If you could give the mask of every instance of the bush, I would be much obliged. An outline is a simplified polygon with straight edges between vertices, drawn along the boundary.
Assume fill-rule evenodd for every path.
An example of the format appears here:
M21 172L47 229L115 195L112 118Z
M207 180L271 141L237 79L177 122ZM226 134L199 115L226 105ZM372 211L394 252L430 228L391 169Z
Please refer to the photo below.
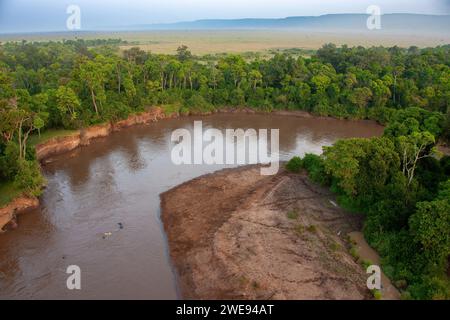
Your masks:
M185 103L185 107L189 108L189 110L193 113L201 113L210 112L214 110L214 107L207 101L206 101L204 97L198 94L193 94Z
M361 263L364 269L366 270L371 266L375 264L370 260L363 260Z
M397 289L401 289L403 290L407 288L408 286L407 281L403 279L395 281L395 287L399 288Z
M436 200L431 202L422 202L417 204L417 211L410 217L410 229L415 241L421 244L424 254L426 254L429 265L436 267L442 272L445 271L450 251L450 201L446 200Z
M178 104L168 104L170 105L166 105L162 106L163 111L166 116L171 116L171 115L179 113L179 112L182 113L182 109L185 107L181 108ZM189 113L188 111L187 113Z
M422 281L415 284L409 287L408 290L411 294L412 298L419 299L447 300L450 299L450 282L448 278L433 276L423 276Z
M298 173L303 168L307 170L311 179L315 182L324 185L330 185L330 178L325 171L324 162L321 157L313 154L306 154L302 160L300 157L293 157L286 165L286 169L291 172Z
M41 189L44 183L44 179L40 172L38 163L34 161L19 160L18 164L19 166L19 170L15 177L14 183L16 187L24 190L28 193L34 196L39 196L41 193Z
M293 157L286 165L286 169L290 172L296 173L300 172L300 171L303 166L303 162L301 158L299 157Z
M14 179L14 177L18 171L18 165L17 160L19 156L19 145L14 142L10 141L4 147L4 151L0 153L0 179L8 180L9 181Z
M380 300L382 299L382 295L380 291L378 290L373 290L372 293L374 297L375 300Z
M319 166L319 163L322 163L321 157L314 154L306 154L304 158L303 159L304 168L308 170L309 171L313 170L315 167Z
M355 260L359 260L359 256L357 248L354 246L350 249L350 253L351 255Z
M310 178L315 182L324 185L330 185L330 178L325 171L325 167L323 159L319 156L312 154L306 154L302 161L303 161L303 166L309 173Z
M298 218L299 214L296 210L292 210L287 213L287 217L292 220L296 220Z

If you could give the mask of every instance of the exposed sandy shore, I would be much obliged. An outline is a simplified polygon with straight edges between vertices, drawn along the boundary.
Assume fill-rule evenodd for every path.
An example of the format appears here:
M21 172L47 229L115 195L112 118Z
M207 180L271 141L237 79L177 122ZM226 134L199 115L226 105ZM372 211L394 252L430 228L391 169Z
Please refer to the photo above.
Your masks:
M330 192L311 183L306 175L299 175L282 172L275 176L261 176L258 165L234 169L228 169L187 182L161 195L162 219L168 238L170 254L177 273L182 297L189 299L365 299L372 298L366 286L367 274L348 252L347 233L361 229L361 222L358 216L346 213L332 202L334 198Z

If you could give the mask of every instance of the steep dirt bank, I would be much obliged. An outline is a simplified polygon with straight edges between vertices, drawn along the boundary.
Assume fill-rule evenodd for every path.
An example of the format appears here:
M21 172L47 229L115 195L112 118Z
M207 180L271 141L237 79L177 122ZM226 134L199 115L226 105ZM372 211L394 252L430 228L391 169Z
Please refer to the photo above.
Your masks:
M131 115L127 119L95 126L79 130L68 136L56 137L38 145L35 147L37 158L41 163L47 163L54 156L68 152L80 147L88 145L95 139L108 136L113 132L137 125L144 125L164 119L180 117L179 113L166 114L162 107L150 107L147 111L140 114ZM292 117L313 118L324 118L322 117L317 117L305 111L290 111L276 110L272 112L265 112L247 108L243 108L223 107L212 112L195 114L196 115L207 115L215 113L231 113L252 114L279 115ZM10 204L2 208L2 210L11 210ZM14 216L14 209L7 216ZM21 197L22 200L27 198Z
M127 119L116 122L93 126L88 128L82 129L68 136L56 137L49 140L36 146L36 155L39 162L44 163L51 157L71 151L79 147L89 145L95 139L108 136L113 132L118 131L131 126L142 124L146 124L166 118L177 116L178 115L171 115L169 116L164 113L163 109L157 107L150 109L144 113L133 115ZM15 199L7 205L0 209L0 232L9 225L16 226L15 219L16 215L39 207L39 199L26 196L22 196Z
M168 239L170 254L179 278L180 288L183 298L192 299L366 299L371 297L366 286L367 277L364 271L348 252L347 233L361 228L361 222L358 216L348 214L333 204L333 195L328 191L310 183L306 175L295 175L283 172L271 177L261 176L258 165L221 171L189 181L161 195L162 219Z
M71 151L81 146L85 146L90 144L92 140L110 135L113 132L118 131L131 126L151 123L166 118L175 116L167 116L161 108L152 108L145 112L140 114L132 115L127 119L115 122L89 127L78 131L72 135L63 137L56 137L36 146L36 152L37 158L40 162L44 162L50 157Z
M16 215L24 213L29 210L36 209L39 205L39 201L37 198L29 197L20 197L15 199L7 205L0 209L0 232L5 229L9 226L14 227L16 224L15 219Z
M181 115L175 113L167 115L161 107L154 107L145 112L131 116L125 120L89 127L78 131L71 135L62 137L56 137L36 146L36 152L37 158L40 162L44 162L50 157L71 151L81 146L85 146L90 144L92 140L110 135L113 132L119 131L123 129L137 125L147 124L169 118L176 118ZM253 114L279 115L300 117L307 118L313 118L314 116L307 112L301 111L274 111L270 113L263 112L248 108L223 108L213 112L194 114L206 116L215 113L230 113Z
M89 127L78 131L71 135L62 137L56 137L36 146L36 152L37 158L40 162L44 162L50 157L71 151L81 146L85 146L90 144L92 140L110 135L113 132L137 125L147 124L164 119L178 118L181 115L177 113L166 114L161 107L152 107L145 112L138 114L132 115L126 119L115 122ZM205 116L217 113L263 114L266 115L276 115L293 117L331 119L330 117L319 117L305 111L295 111L275 110L271 112L264 112L249 108L242 108L224 107L213 112L199 113L192 114ZM370 120L357 120L360 121L368 121L373 122Z
M261 111L259 110L246 107L237 108L233 107L226 107L219 109L215 112L220 113L231 113L252 114L273 115L286 116L306 118L322 118L322 117L314 115L308 112L299 110L274 110L270 112L265 111Z

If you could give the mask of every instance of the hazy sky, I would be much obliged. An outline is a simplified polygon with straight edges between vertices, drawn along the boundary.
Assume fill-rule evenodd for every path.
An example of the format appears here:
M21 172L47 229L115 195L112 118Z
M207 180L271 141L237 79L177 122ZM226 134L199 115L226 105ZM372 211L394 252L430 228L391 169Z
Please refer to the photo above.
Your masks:
M0 0L0 33L12 32L65 30L67 16L66 11L67 6L71 4L78 5L81 9L81 15L82 29L86 30L116 26L187 21L201 19L228 18L246 18L250 17L259 18L277 18L291 16L318 15L333 13L365 13L367 7L372 4L380 5L383 13L401 12L406 13L442 14L449 14L450 0L223 0L80 0Z

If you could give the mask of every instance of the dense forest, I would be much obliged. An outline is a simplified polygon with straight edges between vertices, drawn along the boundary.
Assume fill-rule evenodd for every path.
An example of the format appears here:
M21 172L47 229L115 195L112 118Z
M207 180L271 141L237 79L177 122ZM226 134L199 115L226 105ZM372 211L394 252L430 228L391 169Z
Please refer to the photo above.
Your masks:
M447 271L450 247L450 160L436 150L437 141L448 141L450 137L449 103L450 99L450 46L422 49L412 47L408 49L375 47L371 48L326 45L310 57L280 52L265 60L255 55L224 55L201 57L194 56L185 46L180 47L175 55L154 54L135 48L123 51L118 48L122 41L112 40L76 40L57 42L11 42L0 45L0 185L10 185L19 190L38 195L43 181L30 139L49 130L82 128L93 124L118 120L156 105L183 114L208 112L223 107L249 107L267 111L277 109L304 110L318 115L352 119L372 119L387 125L384 135L380 138L343 140L326 149L322 156L307 155L304 159L294 159L290 164L293 169L307 168L313 180L329 186L339 195L340 204L353 211L365 213L365 236L381 254L385 271L404 292L404 298L450 298L450 289Z
M450 299L449 263L450 259L450 157L440 153L436 147L438 141L449 141L449 82L450 78L448 48L418 50L414 47L407 50L390 49L394 54L383 64L373 64L371 57L377 61L381 57L379 49L359 50L365 54L353 56L348 48L337 49L333 46L325 46L316 55L321 61L330 63L336 71L348 74L357 65L365 63L364 73L369 76L366 87L353 87L353 94L364 91L359 97L367 97L360 109L365 116L387 124L383 136L370 139L353 139L341 140L331 147L325 147L322 156L308 154L302 159L295 156L286 167L295 172L303 168L307 170L312 180L328 187L338 195L340 205L355 213L365 213L364 235L367 240L381 254L384 271L401 291L403 299ZM394 67L389 65L389 61L397 61ZM434 59L439 51L442 59ZM386 96L380 100L380 92L384 92ZM327 105L326 113L336 116L334 112L329 113Z

